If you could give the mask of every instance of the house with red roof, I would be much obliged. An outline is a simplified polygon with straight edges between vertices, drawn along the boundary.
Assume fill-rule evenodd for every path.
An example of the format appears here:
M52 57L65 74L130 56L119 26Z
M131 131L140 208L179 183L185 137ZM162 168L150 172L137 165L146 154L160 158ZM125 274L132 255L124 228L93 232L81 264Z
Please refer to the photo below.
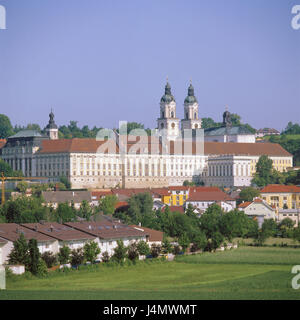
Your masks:
M265 201L264 200L259 198L255 198L253 201L249 202L245 202L241 203L238 207L238 210L242 211L248 216L257 220L260 228L265 219L270 219L277 220L276 208L275 207L270 205Z
M185 205L186 209L190 203L194 208L196 208L202 210L206 210L209 206L215 203L221 206L222 209L226 212L230 211L236 208L236 200L232 198L227 194L219 189L217 190L219 191L214 191L194 192L190 194L189 198L185 203Z
M279 209L300 209L300 187L293 185L288 185L270 184L263 188L260 192L263 200L265 200L269 205L273 205Z

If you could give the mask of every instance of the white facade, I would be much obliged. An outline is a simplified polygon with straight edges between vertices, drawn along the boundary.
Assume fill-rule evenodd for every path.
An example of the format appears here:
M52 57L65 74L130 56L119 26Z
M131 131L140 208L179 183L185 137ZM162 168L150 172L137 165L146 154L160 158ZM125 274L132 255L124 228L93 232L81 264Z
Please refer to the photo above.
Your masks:
M227 135L205 136L205 141L212 142L226 142L245 143L254 143L256 142L255 135L253 134L248 135L244 134L238 134L236 135Z
M234 210L236 207L236 202L234 201L219 201L217 202L212 200L208 201L200 200L199 201L193 200L187 200L185 203L185 207L187 208L190 203L193 207L194 208L196 208L200 210L204 210L204 211L210 206L215 203L216 203L220 204L221 208L226 212L228 212Z
M250 186L252 178L251 171L251 161L248 156L241 156L225 155L223 156L218 156L209 158L207 162L207 175L204 180L207 185L212 186L222 186L226 187L237 186Z
M255 200L248 205L248 206L243 208L239 208L240 211L244 211L245 214L252 217L257 216L263 216L265 220L266 219L277 219L276 212L276 210L270 206L263 200L262 200L258 199L260 200Z

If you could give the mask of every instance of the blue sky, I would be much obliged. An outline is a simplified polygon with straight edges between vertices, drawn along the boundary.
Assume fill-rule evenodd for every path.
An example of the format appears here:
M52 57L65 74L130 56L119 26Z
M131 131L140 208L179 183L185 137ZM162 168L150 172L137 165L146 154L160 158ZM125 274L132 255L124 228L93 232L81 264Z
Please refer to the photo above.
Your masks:
M0 30L0 112L9 116L13 124L39 123L42 127L46 125L50 108L54 109L57 125L66 124L71 120L77 120L79 125L118 127L118 120L142 122L147 127L154 128L159 114L159 102L168 76L177 104L177 117L183 118L183 103L191 78L199 104L199 115L220 121L225 105L229 105L229 111L242 115L242 120L257 128L266 127L284 128L288 121L300 122L300 30L291 29L292 7L300 1L278 0L147 0L105 0L25 0L0 0L0 5L5 5L7 12L7 30Z

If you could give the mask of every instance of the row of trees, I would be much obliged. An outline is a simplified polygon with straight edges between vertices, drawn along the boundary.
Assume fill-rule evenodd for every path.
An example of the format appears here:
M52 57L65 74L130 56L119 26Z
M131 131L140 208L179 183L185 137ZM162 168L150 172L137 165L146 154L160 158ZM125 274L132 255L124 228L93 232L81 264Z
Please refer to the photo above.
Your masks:
M21 196L7 201L0 208L0 222L13 223L36 223L43 221L64 223L66 222L77 221L79 217L89 221L95 218L98 213L99 207L92 208L87 201L83 200L79 209L74 208L74 203L60 203L57 208L49 207L45 206L42 198Z

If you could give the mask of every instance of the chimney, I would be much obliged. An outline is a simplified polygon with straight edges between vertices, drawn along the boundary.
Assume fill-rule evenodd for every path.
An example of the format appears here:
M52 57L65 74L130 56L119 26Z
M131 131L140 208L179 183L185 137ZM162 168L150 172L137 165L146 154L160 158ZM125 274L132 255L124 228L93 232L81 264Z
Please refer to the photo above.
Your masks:
M113 229L117 229L117 226L115 225L113 225Z
M91 230L92 228L91 224L90 226L89 224L88 229Z
M72 194L73 198L75 196L75 192L73 190Z
M138 225L139 225L140 228L141 226L141 222L140 221Z
M37 231L38 231L38 229L37 225L35 225L34 230Z
M50 226L50 230L52 233L54 229L52 225Z

